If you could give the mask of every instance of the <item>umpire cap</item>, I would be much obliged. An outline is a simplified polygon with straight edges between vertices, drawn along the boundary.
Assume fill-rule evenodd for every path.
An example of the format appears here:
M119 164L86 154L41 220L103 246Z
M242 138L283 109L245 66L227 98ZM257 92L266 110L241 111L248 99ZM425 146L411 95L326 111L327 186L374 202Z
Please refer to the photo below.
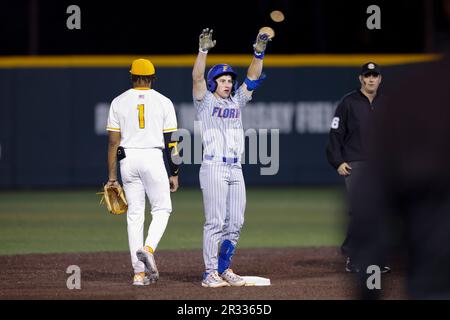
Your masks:
M137 59L132 62L132 64L130 72L132 75L145 76L150 76L155 74L155 70L154 66L149 60L145 59Z
M365 64L364 64L361 69L360 75L364 75L363 76L369 73L381 74L380 66L373 62L369 62Z

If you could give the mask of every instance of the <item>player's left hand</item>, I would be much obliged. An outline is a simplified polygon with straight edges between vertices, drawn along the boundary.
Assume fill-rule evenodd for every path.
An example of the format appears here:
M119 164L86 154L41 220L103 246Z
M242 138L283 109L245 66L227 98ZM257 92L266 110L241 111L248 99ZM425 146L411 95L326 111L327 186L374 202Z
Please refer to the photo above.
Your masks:
M266 48L268 41L271 41L271 39L268 34L264 33L261 33L257 36L255 44L253 46L255 53L259 54L263 53L266 49Z
M178 177L179 176L171 176L170 178L169 176L170 190L172 192L176 192L179 186Z

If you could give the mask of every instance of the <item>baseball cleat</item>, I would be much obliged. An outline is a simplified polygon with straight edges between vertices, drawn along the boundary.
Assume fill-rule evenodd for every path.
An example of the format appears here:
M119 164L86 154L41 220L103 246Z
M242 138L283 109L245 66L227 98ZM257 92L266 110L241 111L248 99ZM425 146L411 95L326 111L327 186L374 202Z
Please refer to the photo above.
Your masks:
M347 257L345 269L346 272L353 273L358 273L360 272L360 268L352 262L350 257Z
M238 275L234 273L232 269L228 268L221 274L221 276L223 279L224 280L232 286L243 286L247 283L246 282L243 278Z
M151 253L144 247L145 248L140 249L136 252L137 258L144 263L145 267L145 272L151 282L156 282L159 278L159 274L154 257L155 256Z
M145 286L150 284L150 280L145 274L145 272L142 272L135 274L133 278L133 285L136 286Z
M381 268L381 273L387 273L391 272L391 268L390 267L385 265L386 266L381 267L380 270Z
M214 288L230 286L230 284L222 279L219 275L217 271L214 271L206 275L204 275L204 278L202 282L202 286L205 287L209 287Z

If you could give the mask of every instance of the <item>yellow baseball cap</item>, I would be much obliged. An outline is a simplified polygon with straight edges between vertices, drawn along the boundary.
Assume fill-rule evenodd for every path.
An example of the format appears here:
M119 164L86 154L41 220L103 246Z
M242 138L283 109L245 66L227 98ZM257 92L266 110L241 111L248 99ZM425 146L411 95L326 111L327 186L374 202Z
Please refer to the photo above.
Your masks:
M134 75L147 76L153 75L155 74L155 70L154 66L149 60L145 59L137 59L132 62L130 73Z

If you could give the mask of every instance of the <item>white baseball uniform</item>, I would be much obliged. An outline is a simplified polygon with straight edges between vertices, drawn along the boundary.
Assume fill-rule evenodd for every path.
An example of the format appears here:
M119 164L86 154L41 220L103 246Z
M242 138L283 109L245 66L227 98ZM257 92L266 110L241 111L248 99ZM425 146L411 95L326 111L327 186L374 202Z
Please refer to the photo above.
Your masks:
M236 245L244 222L244 215L246 203L246 195L244 178L242 173L241 158L244 148L244 135L241 114L241 110L251 98L241 86L237 91L235 95L225 99L218 98L208 90L202 100L194 100L194 104L197 110L197 117L201 124L202 142L204 147L203 160L199 173L200 185L202 190L205 215L205 219L203 239L203 251L206 273L218 270L218 252L219 244L225 240L230 240L234 246Z
M120 144L125 150L126 157L120 161L120 170L125 194L129 205L127 213L128 237L132 264L135 273L144 272L145 268L143 262L139 261L136 255L136 251L146 245L155 250L165 230L172 208L171 204L169 179L163 161L164 138L163 133L177 131L177 121L175 111L171 100L153 89L145 88L135 88L128 90L114 99L111 104L107 126L107 131L121 132L121 140ZM144 243L145 197L146 193L151 206L152 221L149 228L147 237Z

